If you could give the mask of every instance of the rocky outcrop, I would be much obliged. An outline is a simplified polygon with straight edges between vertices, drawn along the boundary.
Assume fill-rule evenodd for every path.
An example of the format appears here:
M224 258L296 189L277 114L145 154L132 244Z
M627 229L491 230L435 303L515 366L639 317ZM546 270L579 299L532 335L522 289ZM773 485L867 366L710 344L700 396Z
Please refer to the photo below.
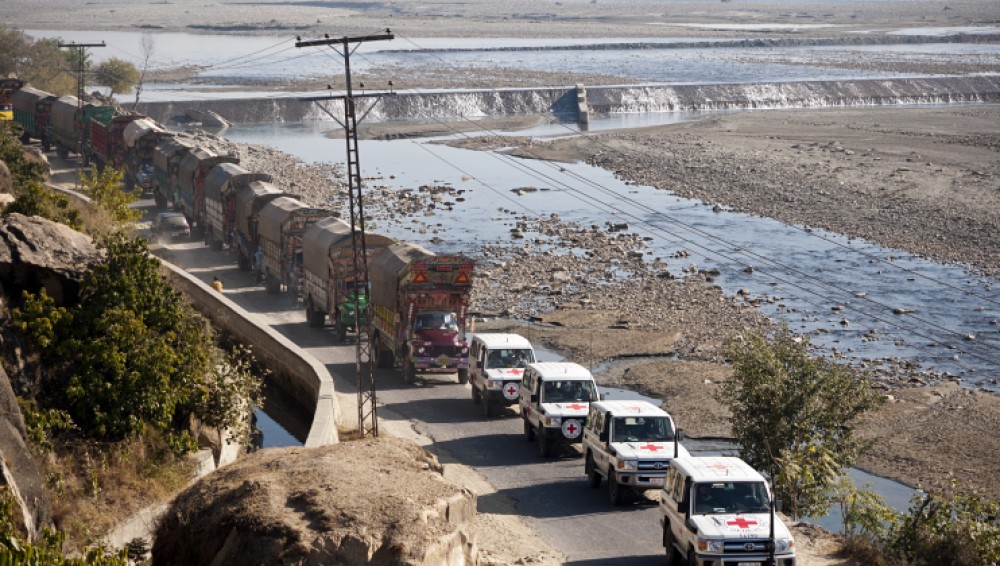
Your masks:
M0 219L0 282L9 300L17 301L24 289L35 294L42 288L60 305L74 302L79 292L79 283L83 274L91 264L101 259L101 253L88 236L61 224L38 217L30 217L19 214L11 214Z
M315 449L297 448L268 449L242 459L199 481L176 499L158 527L152 551L154 565L226 564L455 565L476 564L477 552L470 535L477 499L467 490L444 481L438 460L421 448L400 438L352 441Z
M0 483L5 484L16 501L19 511L13 518L20 518L20 524L30 539L34 539L41 525L47 524L49 517L49 508L43 487L42 476L28 448L26 441L25 423L6 371L0 365L0 473Z

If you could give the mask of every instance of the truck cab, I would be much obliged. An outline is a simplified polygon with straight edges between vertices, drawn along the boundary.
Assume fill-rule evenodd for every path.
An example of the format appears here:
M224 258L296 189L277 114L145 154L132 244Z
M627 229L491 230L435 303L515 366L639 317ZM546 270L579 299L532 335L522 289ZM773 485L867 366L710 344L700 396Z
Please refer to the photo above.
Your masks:
M542 362L527 365L519 394L519 403L526 441L531 442L537 438L539 454L543 457L551 456L554 444L580 444L591 401L600 400L596 384L590 372L578 364L570 362Z
M794 566L796 561L793 538L784 523L773 512L769 487L763 476L742 460L734 457L679 457L671 460L662 490L659 512L668 564L718 565L722 564L763 566L767 562L772 542L772 519L775 563L779 566Z
M683 437L683 431L676 429L669 414L649 402L632 400L607 400L591 403L582 442L585 460L585 470L590 486L595 489L599 488L602 478L606 479L610 501L614 505L621 505L626 489L638 491L662 488L671 458L689 456L688 451L679 442Z
M473 336L470 353L470 376L472 403L481 405L486 416L493 416L495 408L511 406L518 403L520 388L527 365L536 361L532 344L525 338L517 334L505 333L478 333Z

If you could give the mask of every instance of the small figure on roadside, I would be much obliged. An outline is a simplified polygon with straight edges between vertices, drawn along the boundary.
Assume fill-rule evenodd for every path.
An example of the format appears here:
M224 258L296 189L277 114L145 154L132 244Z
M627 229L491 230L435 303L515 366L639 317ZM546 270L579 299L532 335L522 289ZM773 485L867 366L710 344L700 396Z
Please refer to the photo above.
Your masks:
M211 282L211 286L216 292L223 293L223 285L220 279L216 275Z

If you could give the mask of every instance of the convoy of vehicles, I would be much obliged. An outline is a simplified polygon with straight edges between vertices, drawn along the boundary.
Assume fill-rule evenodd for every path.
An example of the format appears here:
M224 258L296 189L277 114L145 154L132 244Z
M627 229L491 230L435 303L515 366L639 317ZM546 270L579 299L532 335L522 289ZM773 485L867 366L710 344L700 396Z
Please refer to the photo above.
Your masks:
M778 566L795 566L794 540L786 526L775 513L769 487L763 476L742 460L734 457L680 457L671 459L661 493L659 512L668 562L672 564L746 564L763 565L768 561L772 543L775 562Z
M589 486L596 488L606 480L611 503L620 504L626 491L661 488L660 519L668 560L700 564L764 564L773 548L779 566L795 565L794 543L787 528L774 514L769 488L761 475L737 458L694 458L680 445L683 435L666 412L642 401L601 401L591 372L574 362L537 362L530 341L514 333L483 333L472 336L469 302L476 262L462 255L437 255L421 247L376 234L366 235L369 281L356 280L351 227L327 210L309 207L272 184L270 175L243 170L237 157L218 154L185 134L170 132L145 116L124 113L107 105L81 104L74 96L57 97L8 79L0 84L0 120L13 120L22 128L22 142L38 139L46 152L53 143L61 158L77 152L85 165L124 167L126 189L137 184L152 194L159 209L151 227L155 238L192 238L202 235L212 249L231 248L241 270L256 269L269 293L284 289L301 296L310 326L322 326L328 316L342 341L372 318L372 351L380 367L400 366L405 383L413 383L418 373L457 373L459 384L471 383L472 400L490 417L498 407L518 405L527 441L536 441L540 455L550 457L556 445L581 444ZM368 305L359 289L368 289Z
M527 364L536 362L532 344L525 338L517 334L505 333L476 333L473 338L471 344L469 373L470 377L472 402L481 406L485 415L490 418L498 407L508 407L518 403L520 388Z
M675 429L672 418L666 412L646 401L622 400L606 400L591 403L583 436L584 468L591 488L599 489L602 478L606 479L609 497L612 505L619 505L623 502L626 489L641 491L662 488L667 469L672 458L688 456L688 452L679 442L683 437L683 432Z

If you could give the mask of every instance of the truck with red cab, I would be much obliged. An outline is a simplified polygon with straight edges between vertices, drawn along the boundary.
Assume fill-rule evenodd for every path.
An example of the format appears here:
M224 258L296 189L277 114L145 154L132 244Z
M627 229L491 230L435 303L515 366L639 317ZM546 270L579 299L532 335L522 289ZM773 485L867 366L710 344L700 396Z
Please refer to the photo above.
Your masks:
M418 373L457 373L459 383L468 383L469 344L467 333L469 329L469 299L475 268L474 260L458 254L437 255L414 243L399 243L388 246L372 256L369 266L370 289L370 311L373 321L372 351L379 367L400 366L405 383L412 383Z

